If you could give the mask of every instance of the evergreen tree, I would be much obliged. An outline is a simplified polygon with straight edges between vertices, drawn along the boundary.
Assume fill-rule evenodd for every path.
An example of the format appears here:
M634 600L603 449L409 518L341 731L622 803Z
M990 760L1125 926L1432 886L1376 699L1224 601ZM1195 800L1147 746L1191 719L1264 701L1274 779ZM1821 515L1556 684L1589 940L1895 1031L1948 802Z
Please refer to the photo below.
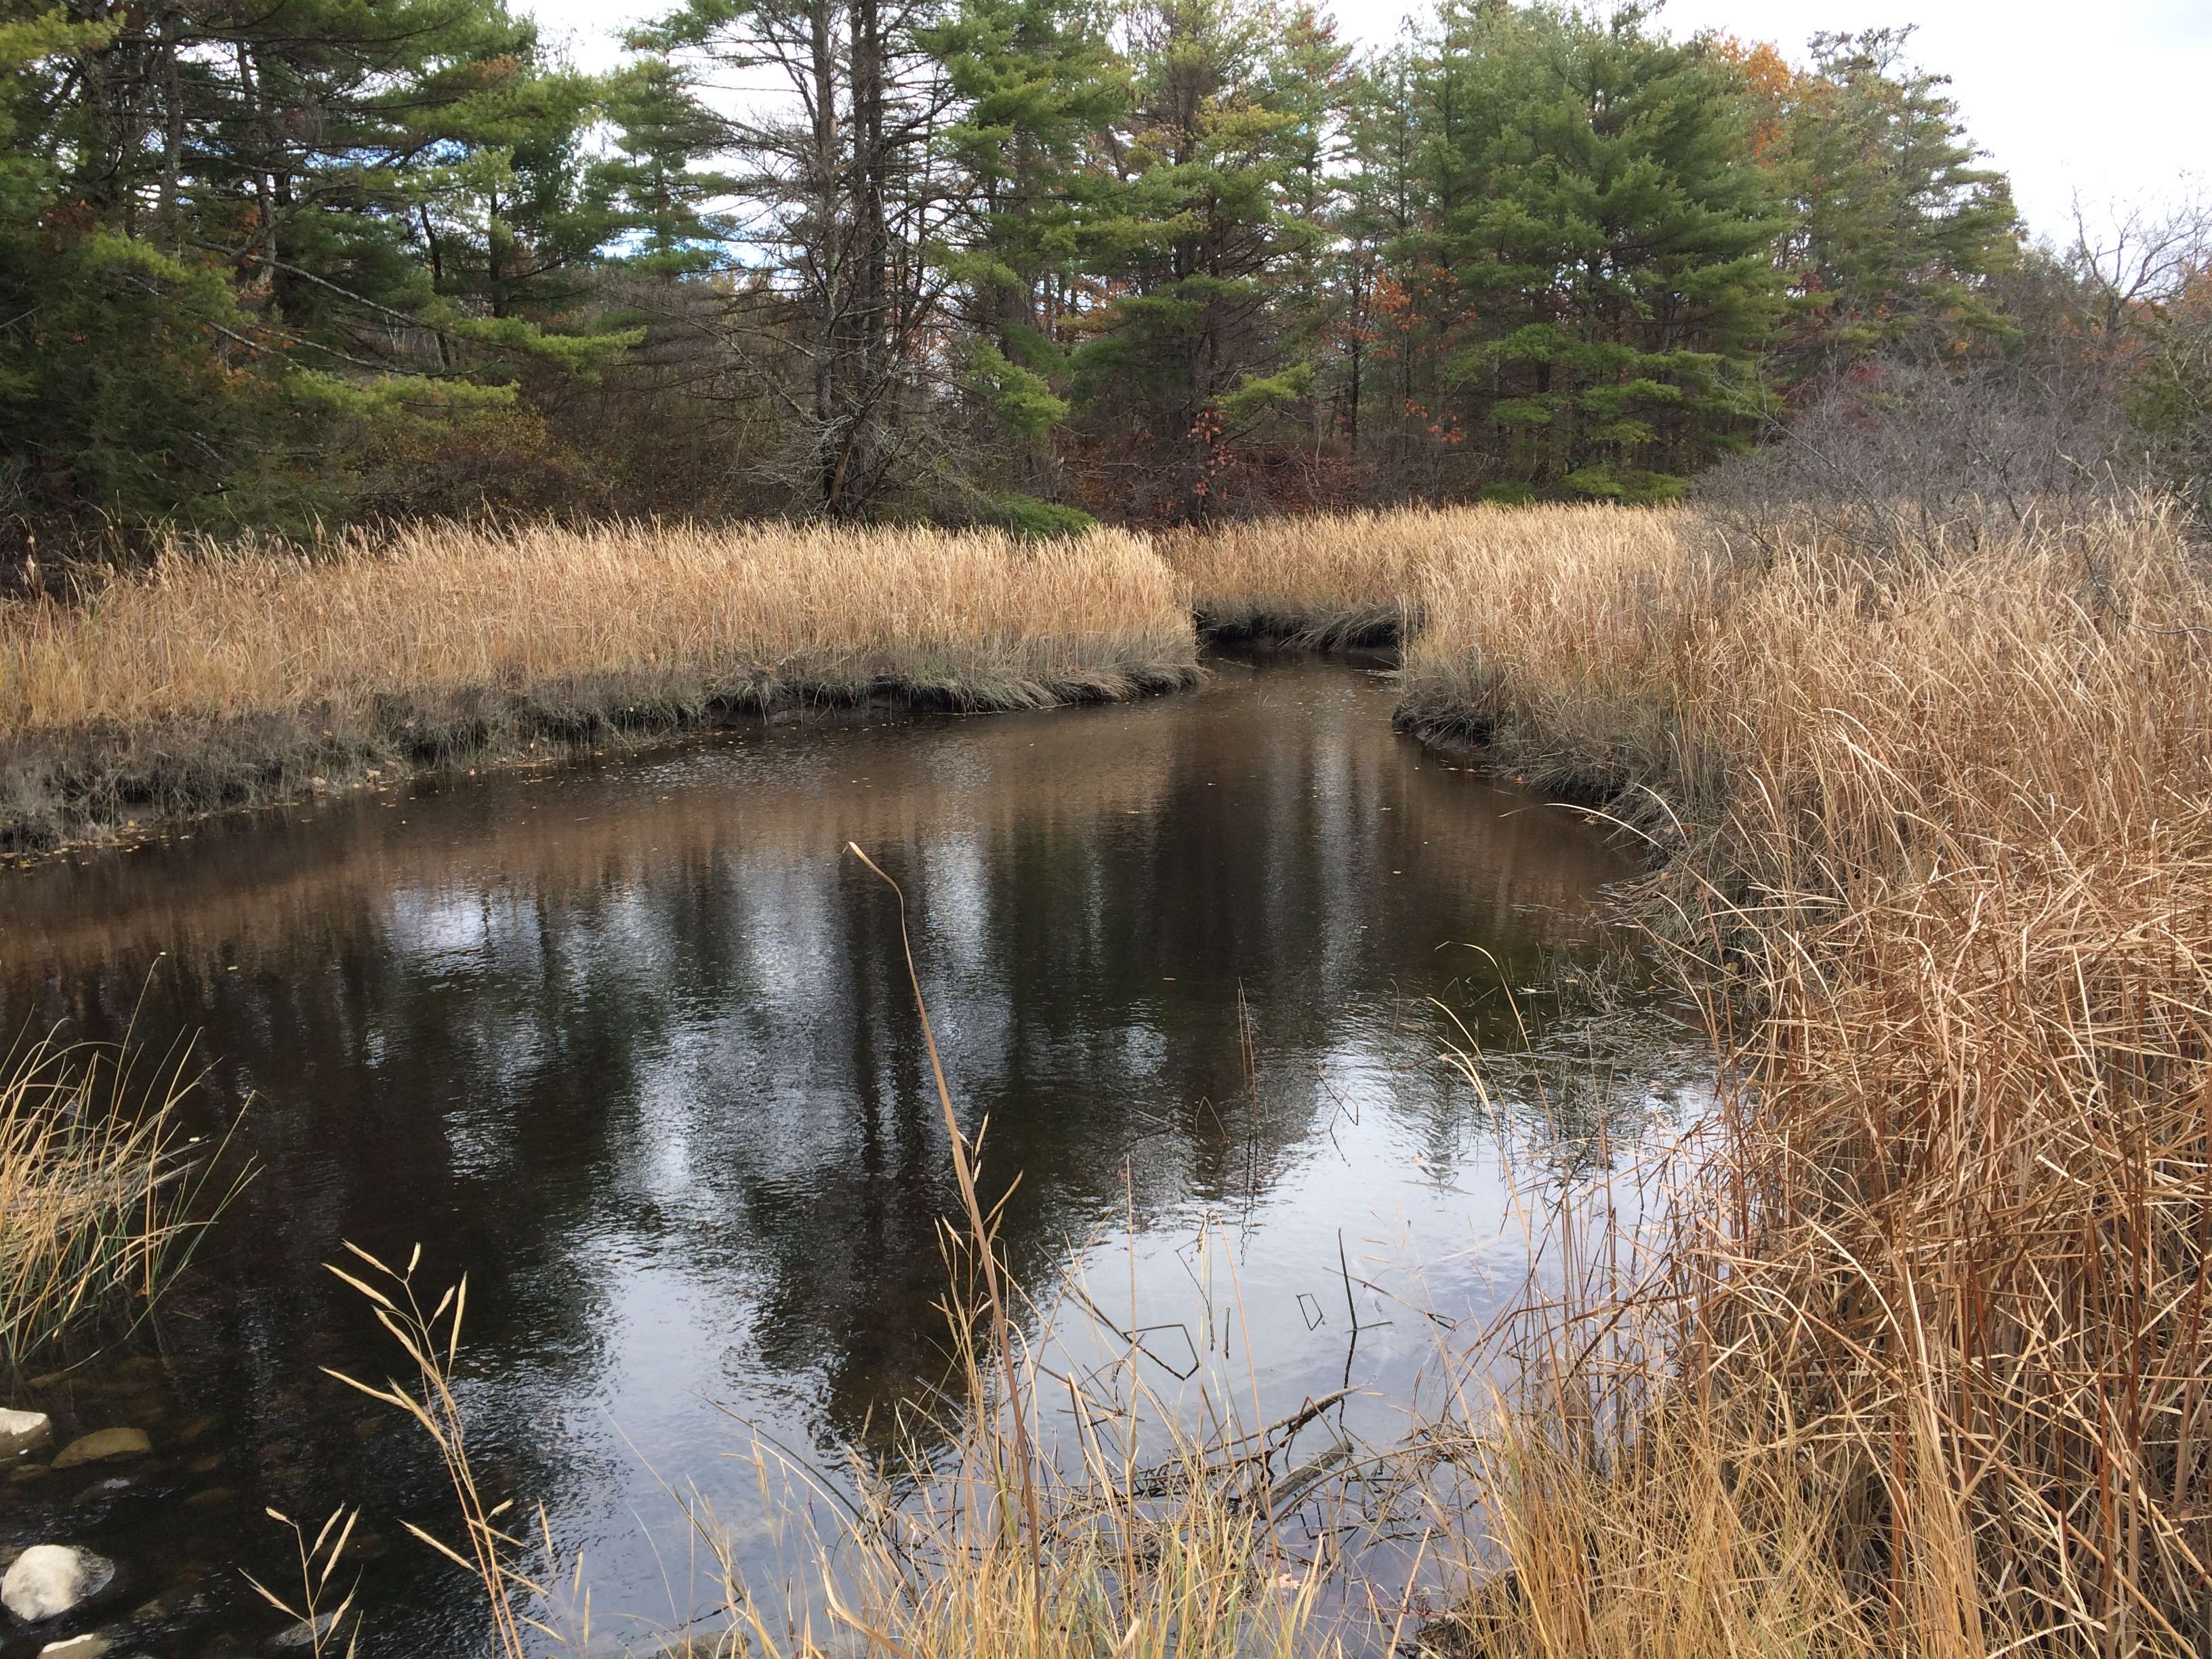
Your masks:
M1452 285L1449 374L1455 423L1434 422L1437 437L1481 443L1490 478L1506 490L1559 489L1607 498L1663 499L1679 493L1687 472L1742 432L1760 410L1757 360L1780 297L1771 249L1784 224L1772 179L1751 155L1751 112L1735 70L1712 52L1657 37L1632 9L1601 24L1577 11L1537 8L1483 21L1469 64L1454 76L1452 122L1429 152L1439 212L1437 249Z
M541 319L575 301L584 270L623 221L604 199L583 188L578 152L580 130L597 112L603 88L592 79L562 70L534 70L521 58L488 64L480 86L442 111L429 149L411 165L401 187L414 206L436 295L453 300L459 315L499 319ZM477 331L509 346L523 343L557 355L562 344L502 330Z
M1086 7L1063 0L964 0L951 21L927 37L963 107L944 136L969 201L959 243L945 258L966 328L969 386L1012 453L1009 480L1016 495L1035 498L1057 494L1049 434L1068 413L1067 334L1081 288L1080 231L1091 191L1085 166L1091 142L1125 112L1129 96L1127 72L1107 40L1103 21ZM1015 501L1007 510L1036 511Z
M1905 59L1910 29L1881 29L1853 36L1829 33L1814 37L1812 70L1797 78L1784 98L1780 159L1797 218L1782 252L1798 301L1792 325L1780 348L1784 379L1797 380L1904 343L1947 357L2004 329L1986 294L1987 278L2017 262L2017 221L2004 177L1978 164L1941 77L1913 66Z
M1415 256L1408 243L1420 222L1420 122L1413 106L1419 71L1410 46L1400 46L1358 69L1345 100L1345 167L1335 229L1340 238L1343 308L1337 331L1341 368L1336 425L1353 465L1387 465L1373 434L1395 428L1378 391L1411 397L1401 375L1413 359L1404 264ZM1380 482L1378 492L1389 496L1398 479Z
M1328 410L1336 394L1342 334L1358 275L1344 258L1339 235L1344 205L1342 171L1347 159L1346 116L1356 91L1350 47L1339 40L1334 19L1303 3L1290 14L1270 67L1275 106L1292 120L1285 132L1285 212L1289 229L1279 314L1285 357L1311 375L1308 418L1316 458L1326 437Z
M1245 438L1270 416L1304 399L1312 389L1311 365L1288 361L1271 314L1285 255L1304 240L1285 203L1298 117L1279 106L1268 15L1238 0L1140 0L1128 18L1135 96L1130 120L1108 139L1112 183L1085 234L1091 268L1102 283L1102 303L1083 325L1091 337L1077 353L1075 389L1094 436L1129 454L1125 474L1144 510L1181 520L1203 519L1217 507Z
M589 84L543 64L532 26L510 18L497 0L286 0L243 13L220 0L166 0L152 5L87 4L68 33L8 65L14 92L41 112L31 143L46 199L21 204L8 225L0 288L26 296L0 349L10 422L30 434L29 493L53 521L304 522L329 507L364 422L417 423L509 404L514 363L540 358L587 366L622 343L566 338L524 315L549 274L589 253L596 228L567 224L575 132L590 103ZM418 240L440 223L475 228L473 278L442 283Z
M724 123L703 105L692 71L662 54L647 53L625 69L609 87L605 109L615 131L611 154L592 165L587 189L607 225L622 228L615 258L623 264L665 280L701 276L722 263L732 226L724 204L738 189L735 178L707 164L723 137Z

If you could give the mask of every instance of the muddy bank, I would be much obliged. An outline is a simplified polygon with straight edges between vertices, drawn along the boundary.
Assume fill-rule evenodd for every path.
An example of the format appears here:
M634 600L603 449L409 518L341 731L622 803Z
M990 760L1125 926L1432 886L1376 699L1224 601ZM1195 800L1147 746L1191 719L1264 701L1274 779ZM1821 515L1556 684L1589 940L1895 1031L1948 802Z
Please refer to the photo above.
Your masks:
M514 692L475 690L439 696L378 695L353 704L224 719L181 720L31 734L0 746L0 858L21 861L76 845L114 843L222 812L302 802L421 775L557 762L598 750L654 743L686 732L805 719L827 713L997 712L1118 701L1192 686L1200 677L1194 646L1190 654L1128 661L1105 656L1088 671L1044 678L977 672L761 674L735 684L681 684L674 676L601 677Z
M765 524L738 526L608 525L578 530L434 525L314 549L179 547L143 572L113 577L66 604L43 598L0 604L0 851L26 852L425 770L480 768L804 708L879 703L973 711L1114 700L1191 683L1198 646L1179 579L1140 538L1105 531L1041 547L990 533Z

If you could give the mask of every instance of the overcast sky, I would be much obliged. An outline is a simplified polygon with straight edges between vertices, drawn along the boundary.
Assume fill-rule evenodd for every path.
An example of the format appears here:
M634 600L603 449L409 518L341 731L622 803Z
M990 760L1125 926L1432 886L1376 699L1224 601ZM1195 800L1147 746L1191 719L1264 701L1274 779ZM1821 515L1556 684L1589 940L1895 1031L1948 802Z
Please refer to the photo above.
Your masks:
M1776 43L1798 60L1812 33L1916 23L1914 53L1924 65L1949 76L1969 133L2012 178L2022 212L2034 231L2054 234L2064 227L2076 191L2097 208L2113 201L2171 199L2185 178L2212 175L2212 0L2104 0L2087 5L2049 0L1668 0L1661 17L1677 35L1711 27ZM632 0L518 0L557 33L569 37L579 62L597 65L612 61L611 31L626 19L667 9ZM1348 34L1367 43L1388 41L1406 9L1405 0L1338 0L1334 10Z

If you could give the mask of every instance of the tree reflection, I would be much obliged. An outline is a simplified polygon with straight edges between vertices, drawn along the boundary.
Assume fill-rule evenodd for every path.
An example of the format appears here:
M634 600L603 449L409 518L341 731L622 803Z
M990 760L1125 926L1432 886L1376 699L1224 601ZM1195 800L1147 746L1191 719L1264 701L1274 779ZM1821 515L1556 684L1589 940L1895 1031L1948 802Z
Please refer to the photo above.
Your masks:
M1387 729L1388 696L1333 664L1251 670L1232 666L1204 694L1149 705L1021 717L753 735L608 765L327 805L305 816L210 823L195 841L24 875L0 954L0 1016L100 1037L198 1033L215 1061L211 1111L258 1099L241 1133L264 1172L228 1220L183 1338L259 1455L273 1498L295 1483L408 1511L437 1495L416 1463L341 1468L301 1398L318 1363L378 1375L367 1322L320 1267L348 1238L397 1261L413 1245L471 1275L471 1322L488 1449L532 1492L578 1492L611 1476L607 1439L547 1431L576 1401L711 1394L750 1410L788 1406L823 1442L853 1436L943 1371L938 1222L957 1206L888 895L837 849L856 840L906 886L918 965L961 1112L988 1122L986 1198L1005 1194L1005 1245L1018 1277L1048 1279L1071 1243L1130 1210L1139 1226L1199 1205L1258 1206L1348 1112L1394 1114L1442 1146L1463 1134L1469 1099L1434 1062L1439 1033L1422 1000L1449 988L1479 945L1486 973L1512 974L1599 943L1593 896L1623 866L1583 825L1441 765ZM671 1408L648 1429L677 1454L700 1419ZM1259 1064L1249 1079L1238 1041L1239 990L1249 1004ZM1468 1010L1486 1041L1510 1035L1495 1000Z

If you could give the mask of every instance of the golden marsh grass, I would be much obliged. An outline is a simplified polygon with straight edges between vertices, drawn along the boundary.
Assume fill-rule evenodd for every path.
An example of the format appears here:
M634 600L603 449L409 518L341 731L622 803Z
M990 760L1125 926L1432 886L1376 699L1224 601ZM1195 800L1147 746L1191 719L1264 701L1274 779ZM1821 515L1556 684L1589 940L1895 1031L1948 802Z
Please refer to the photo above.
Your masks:
M1457 720L1504 744L1502 753L1667 817L1678 852L1661 885L1666 924L1714 1029L1721 1106L1672 1157L1650 1170L1648 1208L1589 1200L1557 1218L1589 1273L1507 1332L1523 1379L1500 1428L1470 1421L1463 1446L1490 1482L1490 1543L1509 1567L1468 1617L1469 1650L1496 1654L2198 1652L2212 1622L2212 584L2173 513L2148 502L2029 535L1893 559L1809 544L1747 562L1710 540L1587 557L1516 604L1466 572L1432 606L1407 665L1408 702L1429 722Z
M1485 507L1410 508L1237 524L1162 538L1161 551L1187 581L1200 622L1224 634L1287 636L1313 643L1380 642L1419 631L1435 573L1548 568L1555 559L1572 562L1587 549L1635 540L1650 527L1676 523L1674 514L1627 513L1600 507L1558 506L1519 509Z
M278 798L392 769L508 757L582 738L668 728L726 714L884 696L935 706L1005 709L1119 696L1185 683L1195 673L1195 643L1177 580L1140 538L1110 530L1036 547L995 534L774 526L723 529L620 525L581 531L430 526L315 551L174 548L147 573L111 579L76 602L14 601L0 611L0 832L23 847Z

